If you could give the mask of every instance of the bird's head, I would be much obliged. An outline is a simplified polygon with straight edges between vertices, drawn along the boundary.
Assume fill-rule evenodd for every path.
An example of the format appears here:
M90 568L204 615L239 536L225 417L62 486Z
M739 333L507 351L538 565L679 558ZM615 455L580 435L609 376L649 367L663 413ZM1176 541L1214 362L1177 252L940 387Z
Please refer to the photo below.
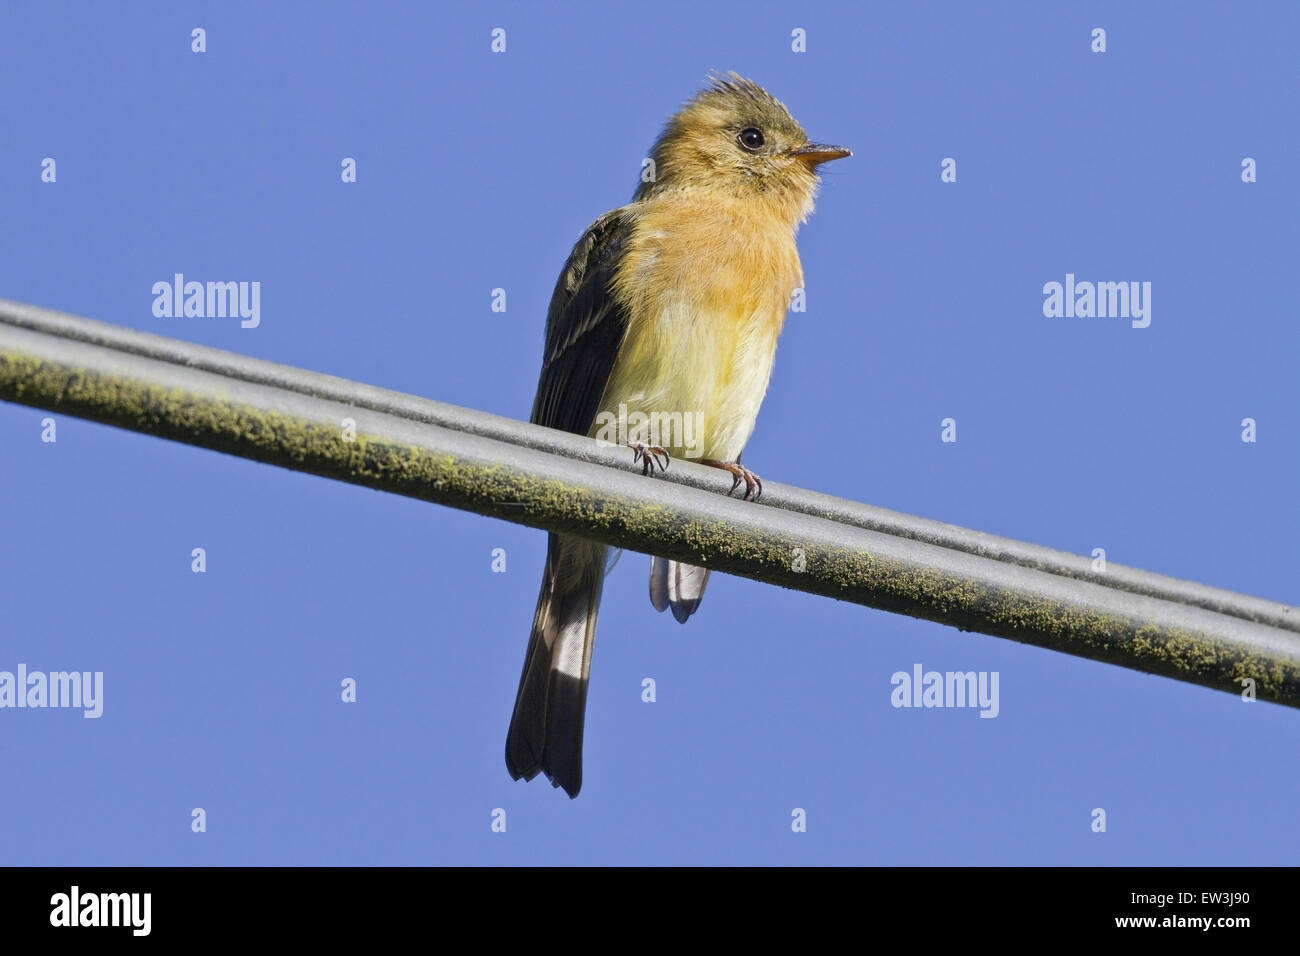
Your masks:
M652 150L654 180L642 182L634 199L647 199L666 191L687 188L719 189L743 198L770 205L774 212L788 217L793 227L804 220L812 210L818 184L817 167L822 163L852 155L847 148L812 143L784 105L756 83L733 73L711 77L710 85L687 103L668 123Z

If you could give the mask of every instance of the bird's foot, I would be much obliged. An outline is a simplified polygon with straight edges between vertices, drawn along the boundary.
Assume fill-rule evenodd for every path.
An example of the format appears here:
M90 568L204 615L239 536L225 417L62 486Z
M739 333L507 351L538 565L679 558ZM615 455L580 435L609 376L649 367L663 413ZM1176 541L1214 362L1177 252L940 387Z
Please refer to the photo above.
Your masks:
M745 490L741 500L747 500L751 498L756 502L762 495L762 482L758 475L746 468L738 462L726 462L710 459L701 459L699 463L708 466L724 470L733 476L733 482L728 494L733 493L743 479L745 483Z
M637 442L629 442L627 447L634 450L634 463L643 462L643 475L653 474L656 465L662 473L668 469L669 455L661 446L648 445Z

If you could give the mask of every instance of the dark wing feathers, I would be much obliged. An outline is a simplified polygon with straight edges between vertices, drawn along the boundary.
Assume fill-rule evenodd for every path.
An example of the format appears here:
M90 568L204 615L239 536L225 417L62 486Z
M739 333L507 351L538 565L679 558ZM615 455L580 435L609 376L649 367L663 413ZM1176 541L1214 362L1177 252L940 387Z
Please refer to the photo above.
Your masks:
M550 534L547 563L506 745L506 763L512 777L531 779L541 771L573 797L581 788L581 759L587 677L572 675L573 660L588 661L594 637L607 549L574 537ZM531 418L534 423L585 435L593 422L628 325L627 310L616 302L610 288L628 244L632 225L619 209L596 220L577 242L558 280L549 307L542 369ZM558 661L568 659L569 673Z
M628 324L627 308L616 302L610 288L628 244L633 225L622 209L607 213L592 224L575 245L557 281L548 311L543 363L531 418L533 423L585 435L593 423Z

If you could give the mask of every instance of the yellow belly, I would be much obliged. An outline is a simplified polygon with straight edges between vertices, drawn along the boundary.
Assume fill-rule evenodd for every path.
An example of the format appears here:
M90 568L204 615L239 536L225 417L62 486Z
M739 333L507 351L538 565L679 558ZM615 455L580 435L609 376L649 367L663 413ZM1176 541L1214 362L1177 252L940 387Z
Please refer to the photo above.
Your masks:
M602 399L597 424L619 418L627 423L630 439L663 446L674 457L736 460L749 438L770 378L777 343L792 291L803 282L793 235L788 227L757 230L743 208L710 206L707 214L663 203L641 214L613 290L628 307L631 319ZM636 434L636 424L645 429L644 436Z

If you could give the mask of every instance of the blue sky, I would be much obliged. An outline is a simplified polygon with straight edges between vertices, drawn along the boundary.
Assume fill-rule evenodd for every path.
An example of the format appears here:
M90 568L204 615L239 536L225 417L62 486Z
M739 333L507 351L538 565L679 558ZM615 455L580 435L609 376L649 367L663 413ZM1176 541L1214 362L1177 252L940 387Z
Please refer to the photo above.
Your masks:
M856 156L828 168L816 215L799 235L809 305L788 320L746 463L772 479L1080 553L1291 603L1300 603L1296 344L1298 11L1294 4L849 4L463 5L18 4L1 12L0 295L522 419L531 408L548 294L573 240L595 216L628 200L661 123L716 68L750 75L786 102L813 138L852 146ZM590 689L582 796L509 780L501 757L546 546L541 532L58 416L56 444L41 443L41 410L0 403L0 669L103 671L104 716L59 710L0 710L0 862L23 864L731 863L1256 864L1294 862L1299 851L1296 711L721 575L687 627L649 607L645 557L626 553L606 586ZM153 317L151 286L173 276L261 282L261 323ZM924 668L1000 673L1000 715L890 707L892 673ZM1081 280L1151 282L1152 323L1044 317L1042 285L1070 274ZM358 182L339 182L342 157L357 159ZM191 53L191 28L206 28L207 53ZM207 549L207 573L190 572L192 548ZM958 442L939 441L944 417L957 419ZM357 680L357 703L340 702L342 678ZM492 28L506 29L506 53L489 52ZM957 159L957 182L939 181L943 158ZM1107 30L1107 52L1090 52L1092 28ZM1091 832L1092 808L1106 808L1107 833ZM1258 182L1241 182L1242 158L1256 159ZM1257 420L1258 441L1241 442L1242 418ZM506 549L507 573L491 573L492 549ZM657 702L641 702L642 678L656 679ZM207 832L190 832L194 807L206 810ZM794 807L807 810L807 832L791 832ZM41 182L43 158L56 159L57 182ZM807 52L791 52L792 29L806 30ZM490 311L496 287L507 289L507 312ZM491 832L493 809L506 810L506 833Z

